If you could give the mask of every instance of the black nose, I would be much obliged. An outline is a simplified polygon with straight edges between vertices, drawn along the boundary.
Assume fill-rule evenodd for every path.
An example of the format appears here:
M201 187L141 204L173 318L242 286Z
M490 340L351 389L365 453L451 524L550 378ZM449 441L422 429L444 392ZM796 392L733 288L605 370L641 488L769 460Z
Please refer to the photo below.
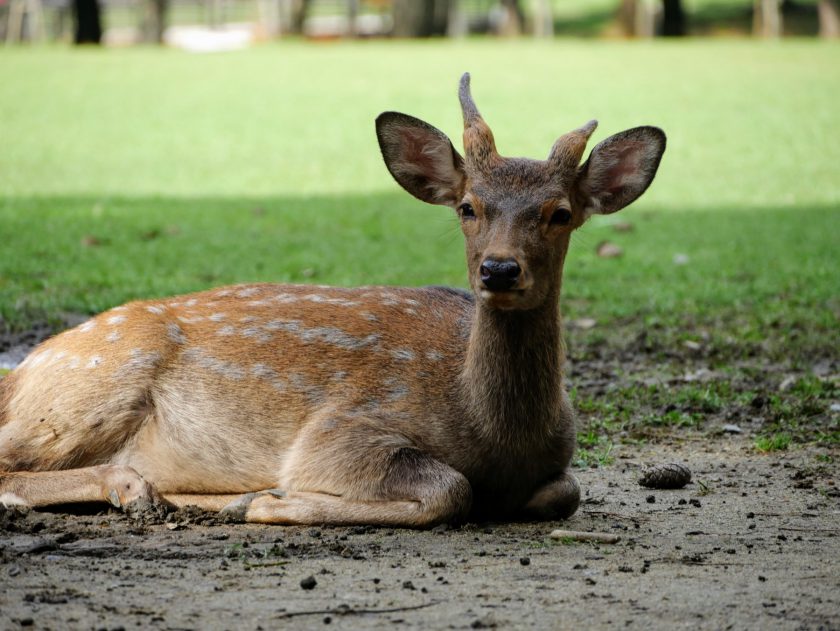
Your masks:
M502 260L486 259L480 266L481 281L488 290L493 291L503 291L511 289L516 283L521 272L521 268L515 260L511 259Z

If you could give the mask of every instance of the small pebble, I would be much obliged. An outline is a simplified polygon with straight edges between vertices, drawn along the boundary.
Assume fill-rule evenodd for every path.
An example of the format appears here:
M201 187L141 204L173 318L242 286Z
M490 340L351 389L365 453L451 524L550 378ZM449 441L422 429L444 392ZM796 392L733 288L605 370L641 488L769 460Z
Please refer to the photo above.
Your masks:
M656 499L654 495L649 495L651 496L647 496L646 499L647 503L655 503Z
M529 566L531 561L529 557L523 557L521 558L520 559L520 564L523 566Z
M310 590L314 589L317 584L317 582L314 576L308 576L300 581L300 585L302 589L306 590Z

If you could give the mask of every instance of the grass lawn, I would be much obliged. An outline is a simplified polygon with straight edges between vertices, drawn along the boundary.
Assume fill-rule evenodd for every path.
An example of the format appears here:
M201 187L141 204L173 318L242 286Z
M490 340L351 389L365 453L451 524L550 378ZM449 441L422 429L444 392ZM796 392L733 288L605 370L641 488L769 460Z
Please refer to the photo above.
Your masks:
M455 219L447 209L426 206L399 190L382 165L373 131L373 117L387 109L403 110L437 125L460 145L456 83L464 69L473 72L473 92L505 155L544 156L557 136L595 116L602 122L593 141L638 124L657 124L668 132L669 143L659 175L643 199L621 214L590 223L575 235L564 282L564 311L569 318L595 318L599 325L580 343L587 344L633 331L662 332L664 345L710 336L732 351L719 361L731 361L749 345L767 359L802 367L818 358L838 359L838 252L840 244L840 47L816 41L548 42L471 40L462 42L281 43L237 53L199 56L157 49L106 50L20 49L1 51L4 78L0 86L0 315L7 328L25 328L37 319L59 320L64 312L96 312L132 298L172 294L226 283L265 280L343 284L465 284L461 238ZM621 259L600 259L593 252L602 240L613 240L625 250ZM618 233L612 226L617 220L632 222L634 230Z

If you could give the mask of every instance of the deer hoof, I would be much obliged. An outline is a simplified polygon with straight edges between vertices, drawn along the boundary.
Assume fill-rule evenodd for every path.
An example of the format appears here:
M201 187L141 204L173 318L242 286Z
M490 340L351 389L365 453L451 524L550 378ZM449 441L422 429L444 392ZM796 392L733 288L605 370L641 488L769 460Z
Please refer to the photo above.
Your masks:
M253 502L256 498L269 496L275 498L282 499L286 497L286 492L281 489L275 488L257 492L247 493L240 496L228 504L220 511L220 515L224 516L232 521L245 522L248 510Z
M135 470L131 467L122 465L104 465L101 470L105 499L116 508L125 508L130 505L140 504L145 505L169 505L166 501L159 495L153 485L147 481Z

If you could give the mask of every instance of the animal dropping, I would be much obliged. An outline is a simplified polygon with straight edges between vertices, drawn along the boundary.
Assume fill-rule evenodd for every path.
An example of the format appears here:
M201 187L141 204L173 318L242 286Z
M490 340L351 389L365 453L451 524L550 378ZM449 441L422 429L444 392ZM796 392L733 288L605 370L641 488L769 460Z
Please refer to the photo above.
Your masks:
M637 127L605 138L584 157L595 120L558 138L545 160L503 157L471 94L469 74L463 76L458 90L463 118L463 156L442 131L410 115L390 111L377 116L375 130L385 165L398 184L424 202L448 207L457 217L465 242L468 291L444 287L341 287L261 284L240 285L162 300L130 302L42 343L18 368L0 380L0 502L36 507L82 502L106 502L121 507L195 506L224 513L226 519L279 524L358 524L426 528L461 519L565 519L577 511L581 491L569 467L575 447L575 419L562 374L565 361L560 312L561 276L572 233L593 215L615 213L638 198L653 180L665 147L665 134L656 127ZM302 589L314 587L316 581L304 579Z
M691 480L692 474L688 467L679 463L669 463L652 466L646 469L638 481L641 486L649 488L660 489L677 489L682 488L688 484Z

